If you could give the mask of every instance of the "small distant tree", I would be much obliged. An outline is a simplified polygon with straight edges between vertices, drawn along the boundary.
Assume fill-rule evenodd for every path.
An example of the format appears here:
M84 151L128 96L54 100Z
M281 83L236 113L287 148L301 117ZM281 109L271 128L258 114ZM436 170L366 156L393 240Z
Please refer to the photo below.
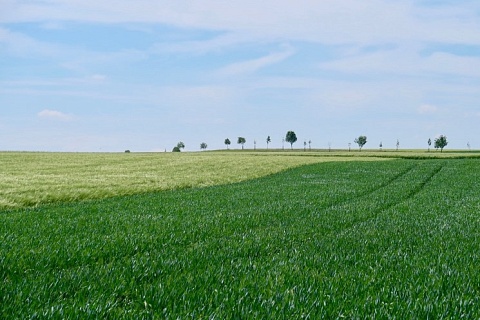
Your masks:
M351 144L349 141L348 146L348 150L350 153L351 149Z
M271 141L271 139L269 135L266 140L267 146L267 150L269 146L269 144Z
M200 149L202 150L206 150L207 148L207 144L204 142L203 141L200 145Z
M254 140L254 150L256 150L256 140Z
M181 149L177 146L175 146L172 150L172 152L181 152Z
M383 142L380 142L379 147L380 151L382 151L383 144L381 143Z
M308 142L309 146L309 150L311 150L311 145L312 141L310 139Z
M294 131L288 131L286 135L285 141L289 142L291 145L291 149L293 149L293 142L294 144L297 140L297 137Z
M396 151L398 151L400 143L398 139L397 138L396 147Z
M227 147L227 151L229 148L229 144L230 146L231 142L228 138L226 139L225 139L224 143Z
M131 151L127 149L126 151L125 149L125 153L130 153Z
M246 143L246 139L243 137L238 137L237 143L242 145L242 151L244 148L244 144Z
M185 144L184 143L180 141L180 142L177 143L177 148L180 149L184 149L185 148Z
M363 147L367 142L367 137L365 136L360 136L353 141L357 144L358 144L359 148L360 152L361 151Z
M306 151L306 147L307 143L305 139L304 144L304 151Z
M429 138L427 142L428 144L428 153L430 151L430 147L432 143L431 139Z
M440 148L441 152L443 152L443 148L448 144L447 137L443 135L440 135L439 137L435 139L434 144L434 145L436 149Z
M467 147L470 152L471 148L471 147L469 142L467 142Z

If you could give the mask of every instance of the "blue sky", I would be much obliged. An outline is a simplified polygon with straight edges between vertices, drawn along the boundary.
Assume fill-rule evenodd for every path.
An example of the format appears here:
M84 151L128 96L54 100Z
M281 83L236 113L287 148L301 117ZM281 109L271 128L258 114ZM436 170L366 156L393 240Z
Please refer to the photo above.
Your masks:
M443 134L449 138L448 148L466 149L468 142L472 149L480 149L480 3L476 0L389 0L211 1L112 0L93 1L32 0L28 1L0 0L0 150L65 151L170 151L178 141L184 141L187 151L199 151L201 142L206 142L209 149L223 149L225 137L232 141L231 148L241 148L236 142L238 136L247 138L245 148L265 147L266 136L271 136L273 148L282 148L282 139L289 130L295 131L299 140L294 146L300 148L311 139L313 148L347 148L358 135L366 135L369 141L364 148L394 148L398 138L401 148L427 148L427 139Z

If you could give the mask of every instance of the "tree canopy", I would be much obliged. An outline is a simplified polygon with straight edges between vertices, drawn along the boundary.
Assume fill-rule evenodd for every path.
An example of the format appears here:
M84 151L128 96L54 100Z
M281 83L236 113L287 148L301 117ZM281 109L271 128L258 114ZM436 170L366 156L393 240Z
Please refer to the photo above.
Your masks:
M285 141L289 142L291 145L291 149L293 149L293 142L294 144L297 140L297 137L294 131L288 131L286 135Z
M367 137L365 136L360 136L353 141L357 144L358 144L359 148L360 151L367 142Z
M440 135L439 137L434 140L434 146L436 149L440 148L441 152L443 152L443 148L448 144L447 137L443 135Z
M184 149L185 148L185 144L181 141L177 143L177 148L180 149Z
M227 150L228 148L231 143L231 142L227 137L224 142L224 143L227 147Z
M242 145L242 151L244 148L244 144L246 143L246 139L243 137L238 137L237 143Z

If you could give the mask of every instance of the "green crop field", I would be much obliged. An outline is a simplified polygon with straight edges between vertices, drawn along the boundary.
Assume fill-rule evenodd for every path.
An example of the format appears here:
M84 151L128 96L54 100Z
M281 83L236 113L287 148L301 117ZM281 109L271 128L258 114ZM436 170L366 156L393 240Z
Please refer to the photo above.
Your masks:
M279 319L317 318L479 319L480 312L480 159L459 153L452 154L400 153L331 153L207 153L173 155L123 154L1 154L2 165L1 174L3 210L0 214L0 319L24 318L197 319L262 318ZM392 160L378 162L379 157Z

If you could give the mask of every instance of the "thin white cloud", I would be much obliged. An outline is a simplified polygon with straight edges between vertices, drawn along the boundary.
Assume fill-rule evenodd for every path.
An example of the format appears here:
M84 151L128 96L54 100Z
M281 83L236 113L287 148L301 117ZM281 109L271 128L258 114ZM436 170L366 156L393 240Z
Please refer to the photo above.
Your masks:
M64 29L63 25L57 22L48 22L41 25L42 30L43 29L48 30L62 30Z
M54 45L47 44L32 38L28 36L18 32L13 32L9 29L0 27L0 45L3 44L9 53L19 55L26 56L30 56L33 54L38 54L46 56L53 56L57 54L58 50Z
M325 0L313 2L309 0L289 1L267 0L263 1L247 0L236 0L221 2L214 0L197 1L181 0L174 1L130 0L78 1L56 0L37 2L27 2L10 0L2 10L4 14L0 16L0 22L14 22L77 21L111 23L159 23L182 27L245 33L249 33L252 37L265 37L294 40L303 40L334 44L350 42L364 42L394 40L413 41L417 40L479 43L478 5L474 2L436 6L419 5L417 1L355 0Z
M107 78L107 76L105 75L99 74L95 74L91 76L90 79L96 82L101 82L106 80Z
M475 57L459 56L449 53L437 52L431 55L425 56L421 55L422 45L406 44L392 49L380 50L372 52L349 54L343 56L339 56L336 60L325 62L318 64L320 69L337 71L345 73L349 73L367 75L393 74L424 77L426 75L446 75L462 77L480 77L480 57Z
M447 74L455 74L465 76L476 77L480 77L480 57L471 57L457 56L452 54L446 53L436 53L431 56L425 61L425 69L429 71Z
M73 116L59 111L47 109L44 109L38 113L38 117L44 119L49 119L63 121L71 121L73 118Z
M237 62L225 67L219 71L219 74L225 76L254 73L256 71L260 69L283 61L294 54L294 50L286 50L288 51L273 53L260 58L246 61Z
M428 104L424 104L418 107L418 113L423 114L433 114L437 112L438 111L438 107L433 105Z

